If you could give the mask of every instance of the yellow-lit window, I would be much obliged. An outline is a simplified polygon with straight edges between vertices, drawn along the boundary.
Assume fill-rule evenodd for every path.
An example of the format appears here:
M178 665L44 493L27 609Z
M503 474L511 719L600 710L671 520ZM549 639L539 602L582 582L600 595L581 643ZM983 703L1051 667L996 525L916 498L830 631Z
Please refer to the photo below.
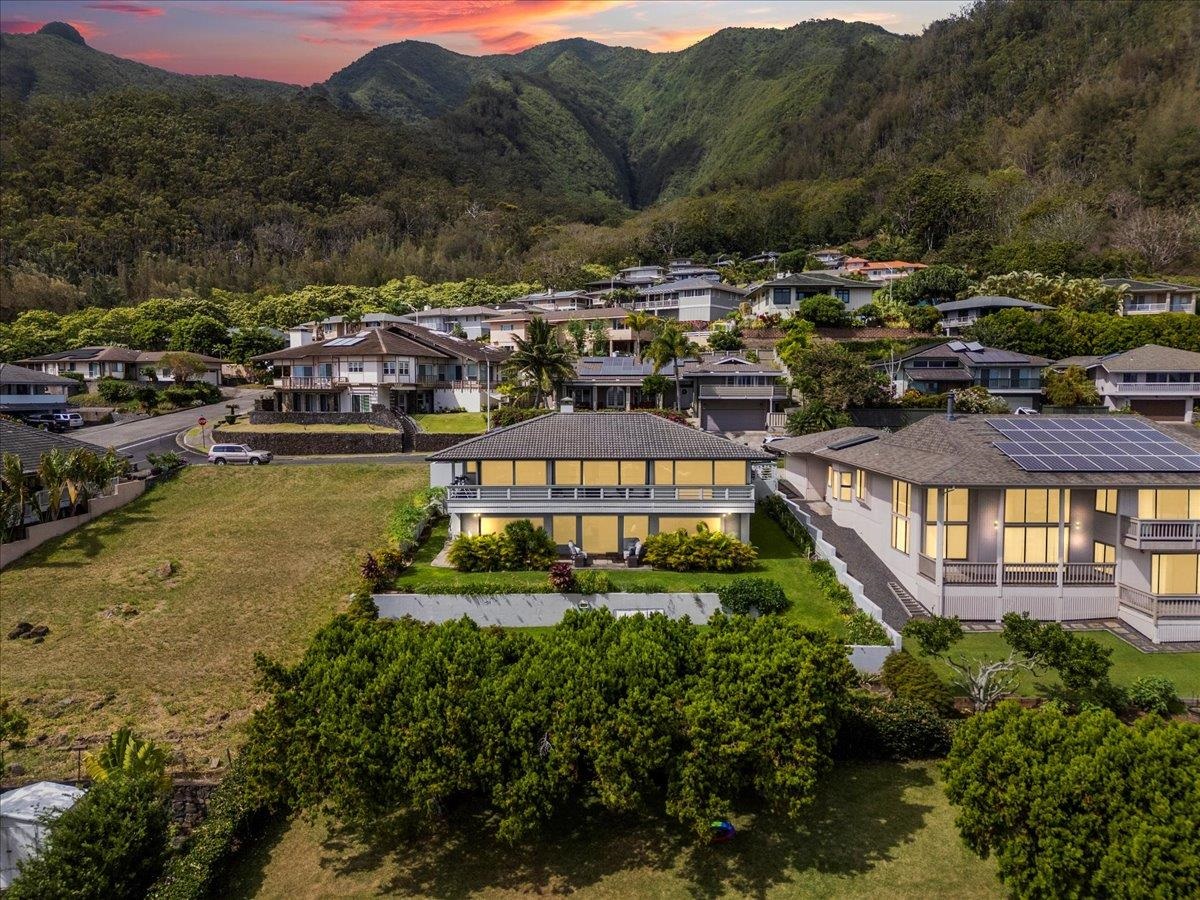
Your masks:
M527 517L514 517L482 516L480 519L480 535L488 535L502 532L507 524L525 519ZM542 527L542 522L540 518L532 523L535 527Z
M554 463L554 478L555 484L564 485L579 485L581 482L581 462L578 460L559 460Z
M575 515L554 515L552 519L553 538L556 544L563 545L573 541L577 541L577 521Z
M1005 493L1005 521L1016 523L1047 523L1059 521L1060 489L1040 489L1008 489Z
M892 490L891 546L904 554L909 552L909 524L908 519L911 495L911 487L909 483L893 479Z
M1146 489L1138 491L1138 516L1142 519L1175 520L1200 519L1200 489Z
M477 475L479 470L478 462L474 460L464 462L464 474L469 475L467 476Z
M855 482L856 488L856 498L860 501L865 501L867 495L866 482L866 472L861 469L857 469Z
M674 484L674 466L673 461L667 460L655 460L653 469L654 473L654 483L659 484L670 485Z
M672 532L682 528L690 533L695 533L698 529L698 525L702 523L707 526L710 531L722 531L721 517L659 517L658 524L659 533Z
M1057 563L1059 559L1059 541L1060 531L1057 527L1039 526L1009 526L1004 529L1004 562L1009 563Z
M729 461L718 461L714 463L714 483L722 485L738 485L747 483L747 464L742 461Z
M1099 489L1096 491L1095 506L1096 511L1112 514L1116 514L1117 510L1117 495L1118 493L1116 489Z
M1004 562L1009 563L1059 563L1062 532L1059 525L1061 503L1064 509L1069 509L1069 490L1037 488L1033 489L1007 489L1005 495Z
M622 530L624 539L629 539L638 538L644 541L649 533L649 516L631 516L627 515L623 517Z
M625 460L620 462L620 483L623 485L641 485L646 483L646 465L644 461L640 460Z
M853 473L848 470L838 472L838 490L837 499L844 502L848 502L852 499L853 493Z
M606 486L619 484L619 473L617 460L584 460L583 465L583 485Z
M515 470L514 483L518 485L546 485L546 462L542 460L519 460L514 463Z
M835 475L832 466L828 466L827 469L827 497L832 498L833 494L833 489L835 481Z
M1152 554L1152 576L1151 581L1152 593L1160 595L1191 595L1200 594L1200 554Z
M944 489L943 501L944 535L943 558L953 560L966 560L968 553L969 527L969 490L960 488ZM922 552L929 556L936 556L937 546L937 488L927 488L926 505Z
M481 485L513 485L513 465L511 460L486 460L482 462L481 477Z
M613 553L619 551L618 532L618 518L614 516L582 516L582 548L590 554Z
M679 485L713 485L713 469L712 462L708 460L680 460L675 462L675 483Z
M1097 541L1093 545L1094 552L1093 555L1095 563L1115 563L1116 547L1113 545Z

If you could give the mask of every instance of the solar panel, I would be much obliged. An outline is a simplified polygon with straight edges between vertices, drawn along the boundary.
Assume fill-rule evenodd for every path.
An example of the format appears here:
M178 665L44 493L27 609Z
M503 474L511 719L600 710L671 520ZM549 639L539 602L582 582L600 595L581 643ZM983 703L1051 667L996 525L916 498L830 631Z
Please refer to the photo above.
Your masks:
M365 335L354 335L356 336L341 337L333 339L327 342L324 346L331 347L350 346L358 343L365 339Z
M989 423L1004 439L993 442L997 448L1026 471L1057 472L1200 472L1200 453L1141 420L1113 417L1065 417L988 419Z

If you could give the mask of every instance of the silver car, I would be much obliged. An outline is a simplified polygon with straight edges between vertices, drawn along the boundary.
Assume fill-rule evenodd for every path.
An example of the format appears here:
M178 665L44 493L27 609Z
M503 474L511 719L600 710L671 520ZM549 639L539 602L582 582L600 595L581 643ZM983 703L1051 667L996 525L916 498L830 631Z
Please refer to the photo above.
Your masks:
M268 451L253 450L248 445L228 444L215 444L208 450L208 461L216 465L235 464L246 464L253 465L268 464L273 458L273 454Z

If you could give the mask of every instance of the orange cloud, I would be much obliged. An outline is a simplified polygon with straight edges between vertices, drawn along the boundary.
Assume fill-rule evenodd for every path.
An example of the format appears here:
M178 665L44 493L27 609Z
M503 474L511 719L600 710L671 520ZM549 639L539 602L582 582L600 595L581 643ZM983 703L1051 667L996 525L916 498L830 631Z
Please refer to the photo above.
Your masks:
M129 2L120 2L120 0L94 0L94 2L85 4L86 8L115 13L129 14L139 17L156 17L165 14L164 8L143 5L139 3Z
M510 35L537 22L545 22L569 16L592 15L625 4L628 0L327 0L328 12L316 17L337 28L355 31L382 31L397 36L414 36L452 32L505 31Z

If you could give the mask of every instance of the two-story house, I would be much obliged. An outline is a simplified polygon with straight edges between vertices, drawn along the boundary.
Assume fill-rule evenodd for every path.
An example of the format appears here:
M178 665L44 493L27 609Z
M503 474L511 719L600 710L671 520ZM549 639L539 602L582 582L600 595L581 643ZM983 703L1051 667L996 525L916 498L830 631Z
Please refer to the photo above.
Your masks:
M591 555L621 553L632 541L679 528L694 531L700 524L747 540L755 502L750 466L772 459L762 452L646 412L574 412L568 403L559 411L472 438L429 456L432 485L446 486L451 535L500 532L509 522L524 519L546 529L561 548L571 541Z
M896 260L890 261L872 262L859 258L848 258L844 261L842 269L834 270L839 274L855 274L865 276L869 281L877 283L893 281L905 278L917 271L926 268L925 264Z
M27 413L57 412L66 410L69 391L76 384L73 380L9 363L0 363L0 412L12 414Z
M721 318L738 309L746 294L745 290L700 276L671 281L640 289L637 298L630 304L633 309L664 318L686 322L710 322Z
M747 298L754 315L777 314L786 319L793 315L801 302L814 296L830 295L842 301L848 310L858 309L871 303L877 285L824 272L806 272L797 274L789 274L754 286Z
M401 322L414 324L435 332L451 334L473 340L486 339L490 333L490 321L505 313L493 307L475 305L462 307L432 308L416 311L399 317Z
M788 391L782 382L785 374L780 368L768 362L752 361L737 353L705 353L700 359L683 362L680 371L681 380L691 386L692 410L704 431L720 433L738 433L766 431L771 413L780 413L788 399Z
M491 320L489 339L493 346L509 350L516 346L515 339L526 337L529 324L534 317L541 317L553 326L560 340L565 343L570 340L570 323L580 321L590 329L603 327L605 335L604 342L608 354L633 352L634 336L626 321L630 311L622 307L610 307L553 311L530 308L520 311L510 311ZM591 344L591 334L587 342Z
M654 265L639 265L624 268L609 278L596 280L587 284L588 291L597 292L608 292L618 289L637 289L657 283L665 277L664 269L660 266Z
M640 387L646 377L655 373L653 364L648 360L638 361L634 356L622 355L601 357L584 356L576 362L576 375L563 386L563 396L570 399L576 410L631 410L658 406L660 401L667 406L674 406L674 363L668 363L657 373L672 381L672 386L662 398L644 395ZM690 408L693 402L692 383L680 381L683 408Z
M899 600L905 594L930 613L975 621L996 621L1010 611L1056 621L1118 618L1155 642L1200 640L1200 437L1195 428L1157 424L1137 416L931 416L892 434L850 428L776 442L770 450L784 456L779 478L792 484L810 513L856 533L888 572L880 579Z
M146 382L173 381L173 376L170 369L162 365L162 359L170 351L142 351L123 347L97 346L46 354L19 361L24 366L35 371L59 376L69 373L81 374L90 389L101 379L133 380ZM223 360L202 354L195 354L205 363L205 371L189 377L188 381L201 381L220 386Z
M1196 298L1199 290L1196 286L1174 284L1165 282L1153 282L1114 278L1101 279L1105 285L1119 289L1122 293L1122 304L1119 312L1124 315L1136 315L1168 312L1197 313Z
M946 336L957 335L984 317L1004 309L1018 308L1030 311L1046 311L1052 307L1016 298L1000 296L974 296L966 299L951 301L935 304L935 308L942 316L939 326Z
M895 395L899 396L910 390L926 394L938 394L979 385L1006 401L1011 409L1040 407L1043 372L1051 360L1016 352L985 347L978 343L953 340L917 349L901 357L896 362L880 363L875 367L890 370Z
M1127 409L1156 420L1193 422L1196 404L1200 399L1200 353L1150 344L1127 351L1101 356L1072 357L1055 362L1054 368L1060 370L1073 366L1083 368L1093 379L1104 405L1112 409Z

